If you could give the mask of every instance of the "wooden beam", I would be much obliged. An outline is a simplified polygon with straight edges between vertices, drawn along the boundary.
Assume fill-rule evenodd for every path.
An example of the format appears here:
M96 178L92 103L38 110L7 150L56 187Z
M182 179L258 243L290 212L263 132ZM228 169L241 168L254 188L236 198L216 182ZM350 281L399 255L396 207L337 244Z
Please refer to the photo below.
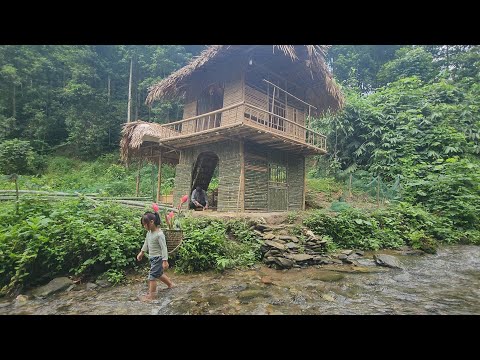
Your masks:
M245 203L244 199L245 195L245 168L244 147L244 141L240 141L240 189L239 193L240 201L240 211L243 213L245 210Z
M158 157L158 165L157 184L157 203L159 203L161 199L161 185L162 167L162 152L160 149L160 154Z
M306 192L306 160L304 156L303 161L304 161L303 168L304 188L303 191L302 201L302 210L305 210Z

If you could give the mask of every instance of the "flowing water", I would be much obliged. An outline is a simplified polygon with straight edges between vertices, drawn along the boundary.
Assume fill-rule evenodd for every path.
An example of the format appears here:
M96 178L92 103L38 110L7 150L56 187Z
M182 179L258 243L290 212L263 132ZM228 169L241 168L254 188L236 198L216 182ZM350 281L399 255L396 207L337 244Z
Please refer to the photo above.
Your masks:
M273 270L261 264L252 269L228 271L222 274L213 272L186 275L176 274L170 269L167 273L178 286L172 289L165 289L163 282L158 285L158 299L150 303L144 303L138 300L139 295L145 294L147 287L144 276L131 277L127 285L89 290L85 289L54 294L45 299L11 300L3 299L0 303L0 314L147 314L151 315L178 314L353 314L480 314L480 247L460 245L440 248L437 255L402 255L398 252L381 252L395 255L404 269L392 269L375 266L370 254L365 255L360 267L346 266L330 266Z

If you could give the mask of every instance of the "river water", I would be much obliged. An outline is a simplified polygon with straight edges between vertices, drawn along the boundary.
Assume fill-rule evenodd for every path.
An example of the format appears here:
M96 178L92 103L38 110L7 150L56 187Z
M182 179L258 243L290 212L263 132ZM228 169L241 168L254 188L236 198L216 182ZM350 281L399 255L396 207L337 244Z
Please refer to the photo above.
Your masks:
M142 303L137 297L146 293L147 287L144 274L130 276L127 284L114 287L75 290L55 294L45 299L13 300L4 299L0 300L0 314L112 314L119 315L136 314L156 315L177 314L260 314L265 315L286 314L439 314L480 314L480 246L455 245L440 248L436 255L404 255L400 252L381 252L396 256L404 269L393 269L375 266L370 254L366 254L360 266L321 266L298 269L276 270L260 265L248 270L232 270L221 273L209 272L194 274L177 274L170 270L166 272L178 286L167 290L162 282L158 286L158 299L150 303Z

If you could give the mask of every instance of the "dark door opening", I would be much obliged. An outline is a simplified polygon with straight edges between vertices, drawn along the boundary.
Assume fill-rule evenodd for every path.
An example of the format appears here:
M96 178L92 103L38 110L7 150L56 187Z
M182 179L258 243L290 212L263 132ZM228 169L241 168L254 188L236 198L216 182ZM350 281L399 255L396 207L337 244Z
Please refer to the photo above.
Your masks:
M218 173L219 157L214 153L209 151L199 154L193 168L190 195L197 186L199 186L207 192L208 200L210 209L216 210L217 206L218 188Z

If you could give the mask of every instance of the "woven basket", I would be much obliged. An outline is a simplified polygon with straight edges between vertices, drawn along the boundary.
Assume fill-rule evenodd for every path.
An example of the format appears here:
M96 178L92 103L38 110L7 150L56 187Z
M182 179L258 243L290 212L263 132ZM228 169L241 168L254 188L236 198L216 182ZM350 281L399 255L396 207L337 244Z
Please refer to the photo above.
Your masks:
M183 239L183 230L176 229L172 230L167 229L163 230L163 231L165 235L167 248L169 254L172 253L177 250L177 249L180 245Z

